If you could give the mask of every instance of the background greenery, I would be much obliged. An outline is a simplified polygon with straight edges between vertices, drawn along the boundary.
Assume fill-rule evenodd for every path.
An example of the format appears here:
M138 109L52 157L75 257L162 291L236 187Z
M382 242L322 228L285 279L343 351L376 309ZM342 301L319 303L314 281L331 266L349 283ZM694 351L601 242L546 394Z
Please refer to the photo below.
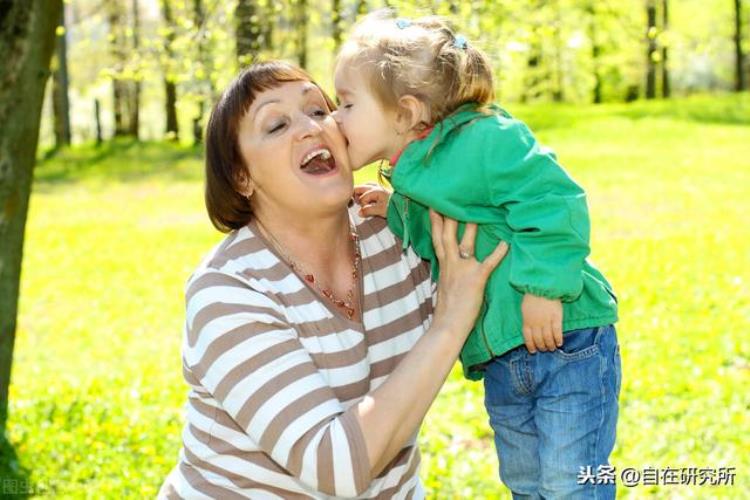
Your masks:
M8 437L15 450L4 449L2 477L27 481L39 496L70 498L151 498L177 459L187 389L181 378L180 352L184 283L205 252L222 237L210 225L203 209L200 148L122 139L95 146L86 144L62 151L37 166L27 230L17 342L13 371ZM615 467L737 467L735 487L618 487L625 498L746 498L750 468L748 424L750 368L750 296L750 228L748 224L750 173L750 94L727 96L700 96L664 102L586 106L568 104L508 106L558 152L562 162L588 191L593 228L593 259L614 283L620 299L619 333L624 371L617 445L612 459ZM424 458L422 477L433 498L508 498L496 475L497 462L482 402L482 385L465 381L456 368L429 414L420 437ZM374 178L374 170L361 171L360 181Z

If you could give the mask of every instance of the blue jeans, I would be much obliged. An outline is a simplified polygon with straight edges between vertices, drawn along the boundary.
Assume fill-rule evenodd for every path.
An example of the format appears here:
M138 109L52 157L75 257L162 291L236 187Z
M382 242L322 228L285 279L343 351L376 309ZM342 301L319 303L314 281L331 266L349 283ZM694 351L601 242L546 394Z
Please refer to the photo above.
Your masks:
M485 403L495 435L495 442L500 464L500 478L511 491L514 499L609 499L615 497L615 484L578 481L581 468L588 466L595 477L599 466L606 466L615 442L621 375L620 353L614 325L565 332L563 346L555 351L530 354L524 345L494 359L487 365L485 375Z

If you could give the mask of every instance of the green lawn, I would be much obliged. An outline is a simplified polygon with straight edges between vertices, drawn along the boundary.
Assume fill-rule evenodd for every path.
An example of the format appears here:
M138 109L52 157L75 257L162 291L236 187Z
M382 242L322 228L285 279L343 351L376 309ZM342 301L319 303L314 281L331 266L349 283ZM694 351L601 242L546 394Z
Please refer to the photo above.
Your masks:
M199 152L168 145L118 143L67 151L38 165L28 223L8 434L17 456L5 449L4 475L26 481L39 496L137 498L153 495L177 459L186 389L181 377L179 344L183 319L183 284L204 253L222 236L209 225L203 206ZM624 371L618 439L612 462L617 467L737 467L735 487L638 486L618 489L622 497L744 498L750 486L750 391L750 223L750 95L629 105L509 107L533 127L588 192L593 228L593 259L615 285L621 304L619 331ZM483 406L481 384L465 382L455 369L428 417L420 437L425 460L421 474L433 498L510 498L496 477L497 463ZM375 176L370 169L359 180Z

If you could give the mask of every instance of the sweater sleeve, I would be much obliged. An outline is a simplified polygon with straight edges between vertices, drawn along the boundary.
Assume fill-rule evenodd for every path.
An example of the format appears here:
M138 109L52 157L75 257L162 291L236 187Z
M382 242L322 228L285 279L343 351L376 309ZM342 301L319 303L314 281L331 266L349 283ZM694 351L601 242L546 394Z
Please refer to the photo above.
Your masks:
M365 491L371 482L369 461L363 434L355 416L356 406L345 409L301 343L295 331L286 320L280 305L269 297L253 289L235 277L216 270L207 270L192 279L187 290L187 319L185 345L185 360L193 374L255 443L276 462L309 487L324 494L339 497L355 497Z
M489 186L493 205L505 211L508 225L512 230L510 284L520 292L572 302L580 295L583 287L582 271L585 259L589 253L590 224L584 191L571 179L559 164L554 153L540 145L526 125L515 119L508 118L500 121L501 132L491 135L492 141L485 149L486 181Z

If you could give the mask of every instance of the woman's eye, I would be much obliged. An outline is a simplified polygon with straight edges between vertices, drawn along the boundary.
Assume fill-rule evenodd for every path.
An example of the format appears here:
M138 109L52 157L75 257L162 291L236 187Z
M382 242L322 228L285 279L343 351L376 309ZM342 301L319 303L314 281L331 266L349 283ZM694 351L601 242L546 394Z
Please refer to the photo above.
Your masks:
M286 124L284 122L280 122L280 123L273 125L268 131L269 135L270 134L277 132L281 130L285 127Z
M349 104L346 104L342 106L345 109L349 109L353 106L350 102Z

